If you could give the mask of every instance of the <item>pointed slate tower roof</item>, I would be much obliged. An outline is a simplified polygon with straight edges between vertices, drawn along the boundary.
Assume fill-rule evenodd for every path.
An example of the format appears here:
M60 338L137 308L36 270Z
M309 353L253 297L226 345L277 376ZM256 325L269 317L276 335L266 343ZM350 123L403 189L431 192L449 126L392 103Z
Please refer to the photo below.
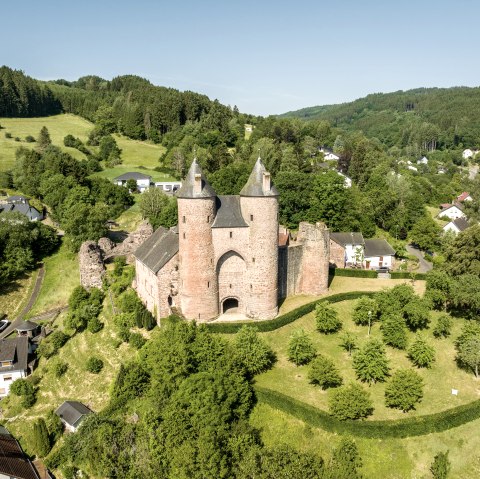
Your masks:
M251 196L256 197L275 196L279 196L277 189L272 184L270 175L267 171L259 156L256 162L247 182L240 192L240 196Z
M205 178L196 158L194 159L184 181L181 188L177 191L176 198L205 198L216 197L216 194L214 190Z

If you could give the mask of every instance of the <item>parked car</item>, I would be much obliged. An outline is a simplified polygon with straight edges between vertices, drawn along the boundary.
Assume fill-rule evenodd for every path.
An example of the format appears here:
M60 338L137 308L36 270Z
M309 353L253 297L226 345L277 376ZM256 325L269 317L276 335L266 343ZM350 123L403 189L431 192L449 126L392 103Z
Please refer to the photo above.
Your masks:
M376 272L379 273L390 273L390 268L386 267L380 267L376 269Z
M0 332L7 328L10 323L10 321L6 320L0 320Z

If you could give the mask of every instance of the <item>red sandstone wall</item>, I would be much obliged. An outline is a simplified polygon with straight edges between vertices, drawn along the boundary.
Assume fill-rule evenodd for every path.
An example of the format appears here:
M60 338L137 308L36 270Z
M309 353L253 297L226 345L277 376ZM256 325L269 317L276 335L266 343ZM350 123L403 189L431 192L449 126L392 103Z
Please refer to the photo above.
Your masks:
M345 268L345 249L333 240L330 240L330 263L336 267L341 268Z

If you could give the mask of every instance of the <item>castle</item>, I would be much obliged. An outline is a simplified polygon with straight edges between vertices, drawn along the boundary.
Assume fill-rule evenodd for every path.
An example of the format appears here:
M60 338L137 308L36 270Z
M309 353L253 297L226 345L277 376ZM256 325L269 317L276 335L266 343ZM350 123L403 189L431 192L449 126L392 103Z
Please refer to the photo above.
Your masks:
M188 319L195 319L200 322L213 320L223 313L235 311L240 318L271 319L277 315L279 299L294 294L323 294L328 288L329 232L323 223L314 224L300 223L297 238L293 241L288 231L278 227L278 192L259 157L240 195L221 196L217 194L205 178L195 158L181 187L177 192L178 206L178 225L168 230L160 226L135 252L137 293L148 309L159 318L168 316L174 309Z

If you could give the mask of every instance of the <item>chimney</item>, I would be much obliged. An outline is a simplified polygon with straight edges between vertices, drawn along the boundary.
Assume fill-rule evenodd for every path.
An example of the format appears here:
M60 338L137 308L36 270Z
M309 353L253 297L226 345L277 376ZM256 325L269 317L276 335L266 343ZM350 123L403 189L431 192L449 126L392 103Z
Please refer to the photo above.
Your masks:
M198 173L196 173L194 179L194 185L193 192L196 194L200 194L202 190L202 175Z
M269 192L271 188L271 177L269 172L263 172L263 186L262 184L263 192L265 193Z

